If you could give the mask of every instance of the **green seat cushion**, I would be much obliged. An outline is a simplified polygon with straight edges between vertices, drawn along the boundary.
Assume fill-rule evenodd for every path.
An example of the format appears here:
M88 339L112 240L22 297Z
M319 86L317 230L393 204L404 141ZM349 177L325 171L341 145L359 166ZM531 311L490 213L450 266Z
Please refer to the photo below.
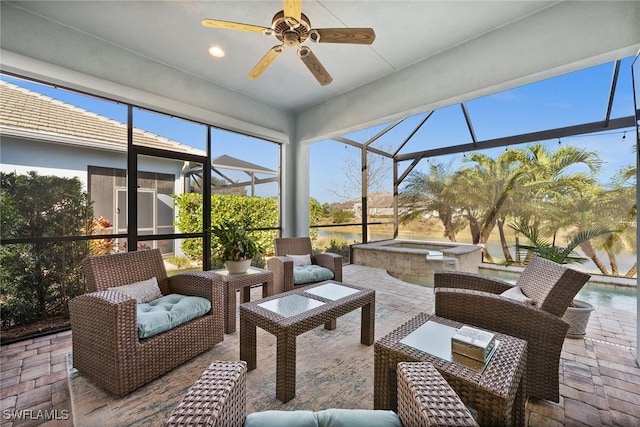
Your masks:
M318 282L326 280L330 280L334 278L333 272L328 268L317 265L313 265L294 266L294 272L293 270L294 280L294 285L300 285L302 284Z
M248 414L242 427L319 427L314 412L306 410L285 411L275 410L270 410Z
M140 338L147 338L169 330L184 323L208 313L211 309L211 304L209 300L201 297L180 295L181 294L170 294L146 303L137 304L137 319L138 333Z
M393 411L383 410L348 409L328 409L315 412L304 410L289 411L277 410L272 410L252 413L247 416L245 421L243 427L403 427L399 418Z
M316 412L319 427L402 427L402 424L397 414L389 410L344 409L334 409L323 410Z

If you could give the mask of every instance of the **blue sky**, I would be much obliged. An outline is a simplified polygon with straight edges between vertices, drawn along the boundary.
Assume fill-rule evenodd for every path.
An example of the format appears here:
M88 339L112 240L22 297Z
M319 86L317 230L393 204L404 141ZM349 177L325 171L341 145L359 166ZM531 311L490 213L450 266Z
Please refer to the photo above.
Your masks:
M469 101L466 106L478 140L483 140L603 120L605 115L613 71L613 62ZM333 141L323 141L311 146L311 196L323 203L342 201L335 193L343 194L345 169L349 159L359 159L359 154L352 148ZM406 153L472 142L460 106L454 105L435 112L400 153ZM630 164L635 160L632 150L634 132L629 130L623 141L623 130L564 138L561 144L570 144L598 152L605 164L599 177L602 182L608 181L620 168ZM218 129L213 132L213 157L226 154L276 170L279 164L277 145ZM156 133L173 140L204 150L206 138L206 127L182 120L171 119L154 113L136 110L134 114L134 126ZM3 79L121 122L126 122L126 106L3 76ZM631 82L631 57L622 60L612 112L612 118L633 115L633 98ZM421 114L409 118L372 145L393 152L425 115ZM379 132L386 125L381 125L374 128L349 134L349 138L362 142ZM269 185L259 195L274 196L278 193L276 185ZM558 146L558 140L543 141L551 150ZM385 181L384 189L391 191L391 175ZM417 170L426 170L428 164L424 161L418 165ZM503 148L491 150L489 154L502 152ZM458 163L462 160L462 155L453 155ZM434 161L445 162L444 157Z
M576 72L465 102L478 141L604 120L607 106L614 64L611 62ZM538 141L552 151L558 147L559 142L563 145L570 144L598 153L604 164L598 178L605 184L621 168L636 162L632 148L635 140L633 129L628 129L624 139L624 130L617 130L544 141ZM460 105L454 105L436 111L400 152L407 153L453 145L466 144L472 142ZM612 107L611 119L633 115L633 98L631 80L631 68L632 58L625 58L621 64L616 93ZM339 178L326 173L326 160L312 165L312 184L311 195L323 203L335 198L335 189L342 188ZM422 114L410 118L374 143L375 147L394 151L423 118ZM312 147L312 158L316 158L327 152L326 158L337 159L347 157L352 150L346 148L344 144L321 142L318 147ZM384 124L372 129L347 135L351 139L362 142L384 129ZM462 153L431 160L445 164L453 157L455 165L463 161ZM484 151L490 155L499 155L506 148L499 148ZM414 170L426 170L429 166L424 159ZM387 192L392 190L391 177L385 180ZM321 180L313 178L323 173Z

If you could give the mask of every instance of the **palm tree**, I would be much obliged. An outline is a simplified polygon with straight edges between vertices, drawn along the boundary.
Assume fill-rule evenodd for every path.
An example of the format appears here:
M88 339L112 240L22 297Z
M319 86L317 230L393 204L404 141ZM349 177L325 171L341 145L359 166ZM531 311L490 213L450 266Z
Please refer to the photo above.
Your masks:
M476 164L464 167L459 171L455 179L455 184L458 189L466 189L458 192L465 214L471 229L473 244L486 244L496 224L501 227L508 212L504 209L509 206L511 194L521 180L523 175L518 168L517 157L514 150L507 150L495 159L485 154L473 153L465 161ZM509 255L506 240L502 229L500 235L505 255ZM486 247L483 250L484 259L490 262L494 262Z
M418 218L435 211L443 225L445 230L444 235L451 241L456 242L456 233L460 227L460 221L454 220L454 203L455 195L453 189L452 182L454 175L452 171L452 162L445 164L440 163L430 164L429 173L425 174L419 171L413 172L408 176L406 184L400 195L402 206L407 210L402 215L400 219L403 223Z
M590 189L596 182L594 177L598 172L602 163L596 152L591 152L572 146L564 146L552 152L541 144L529 145L525 150L516 151L515 154L521 165L521 171L526 175L522 184L523 196L528 200L528 204L531 209L527 214L538 221L543 217L550 218L550 211L558 201L570 196ZM588 174L575 168L581 164L589 170Z
M586 230L601 227L605 224L607 229L615 229L617 225L611 221L607 221L601 213L610 211L603 202L606 198L607 191L595 183L591 188L583 190L580 194L573 194L559 200L552 211L554 219L549 221L546 228L552 230L555 236L556 230L552 229L555 226L565 229ZM582 241L579 246L586 256L592 260L602 274L608 275L610 274L606 266L599 257L594 247L594 243L601 248L604 244L604 239L601 237ZM610 234L607 237L608 240L614 234ZM613 267L616 272L617 268Z
M617 259L616 255L626 248L633 248L637 250L636 232L637 226L636 183L636 165L629 165L618 172L612 181L609 190L603 192L599 199L598 208L595 212L601 213L598 218L600 222L605 221L619 232L611 235L599 245L607 254L611 268L611 275L619 275ZM637 272L637 262L625 273L625 277L633 277Z
M563 146L552 152L541 144L533 144L522 150L515 151L514 155L520 165L518 170L523 174L521 183L516 192L512 195L518 208L512 212L516 223L522 223L529 224L540 233L554 234L561 228L574 226L580 223L580 210L575 209L575 205L568 209L564 209L568 200L577 200L581 194L591 193L596 185L595 175L601 166L602 162L596 152L591 152L572 146ZM587 169L588 173L582 170Z

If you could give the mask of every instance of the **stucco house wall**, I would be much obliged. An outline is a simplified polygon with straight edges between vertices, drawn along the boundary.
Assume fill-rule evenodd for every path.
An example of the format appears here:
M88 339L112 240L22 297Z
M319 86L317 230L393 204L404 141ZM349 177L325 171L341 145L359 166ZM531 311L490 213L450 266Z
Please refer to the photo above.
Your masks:
M24 174L34 170L41 175L52 175L69 178L76 177L81 181L84 191L88 192L96 209L95 216L103 216L115 225L122 205L126 203L126 182L123 177L127 168L126 137L126 126L120 123L5 82L0 82L2 98L0 105L0 172ZM139 217L150 212L154 218L143 218L154 224L153 230L147 228L142 234L160 234L177 231L173 227L177 213L169 194L180 194L184 192L184 172L190 168L182 161L144 156L138 158L139 182L143 177L147 187L152 180L148 176L161 176L164 183L162 192L140 185L140 193L145 192L150 205L145 209L139 208ZM196 151L179 143L136 129L134 135L146 144L171 150ZM90 170L96 171L94 167L106 168L117 171L119 178L105 178L99 190L91 188ZM181 255L180 241L172 242L162 242L163 253ZM118 230L111 229L107 231L121 233L126 229L123 215ZM167 190L169 179L172 183L172 190ZM151 243L155 247L160 243Z

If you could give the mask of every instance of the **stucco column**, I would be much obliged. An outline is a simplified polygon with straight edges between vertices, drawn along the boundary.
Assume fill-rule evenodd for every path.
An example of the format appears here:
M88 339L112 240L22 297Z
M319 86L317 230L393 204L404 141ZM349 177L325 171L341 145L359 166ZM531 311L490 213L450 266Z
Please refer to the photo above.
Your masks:
M281 208L282 230L282 237L303 237L309 235L309 216L310 178L309 173L310 167L309 152L309 144L301 143L293 138L288 143L282 145L282 168L281 172L282 186L282 201Z

